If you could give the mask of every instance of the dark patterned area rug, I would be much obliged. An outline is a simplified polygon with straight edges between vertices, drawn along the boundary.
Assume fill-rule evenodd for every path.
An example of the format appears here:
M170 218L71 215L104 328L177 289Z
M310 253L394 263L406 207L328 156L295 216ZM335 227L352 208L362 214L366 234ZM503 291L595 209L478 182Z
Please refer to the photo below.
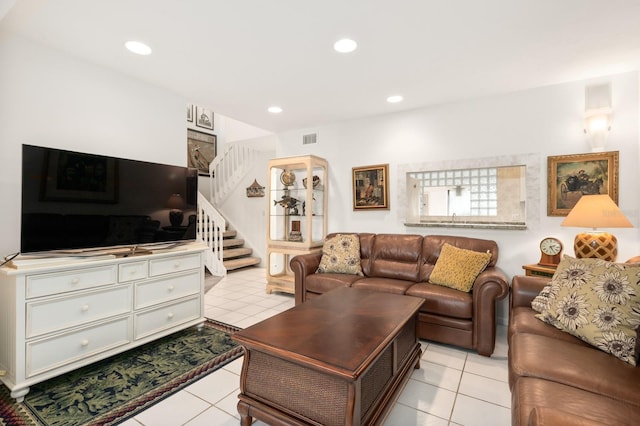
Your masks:
M201 330L192 327L123 353L33 386L22 404L15 403L6 387L0 383L0 425L14 426L33 425L55 426L114 425L134 416L149 407L237 358L242 355L242 347L230 339L230 335L240 329L223 323L207 320Z

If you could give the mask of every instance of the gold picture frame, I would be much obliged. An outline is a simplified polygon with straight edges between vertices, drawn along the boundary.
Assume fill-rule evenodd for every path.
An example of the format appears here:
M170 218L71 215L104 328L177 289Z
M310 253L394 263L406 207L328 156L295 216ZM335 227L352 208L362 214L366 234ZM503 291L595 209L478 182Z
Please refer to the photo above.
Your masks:
M388 164L375 165L362 167L353 167L352 172L353 204L353 210L378 209L389 209L388 178Z
M548 174L547 183L548 187L547 216L566 216L575 205L582 195L603 194L608 194L614 202L618 204L619 151L611 151L610 152L592 153L555 156L548 156Z

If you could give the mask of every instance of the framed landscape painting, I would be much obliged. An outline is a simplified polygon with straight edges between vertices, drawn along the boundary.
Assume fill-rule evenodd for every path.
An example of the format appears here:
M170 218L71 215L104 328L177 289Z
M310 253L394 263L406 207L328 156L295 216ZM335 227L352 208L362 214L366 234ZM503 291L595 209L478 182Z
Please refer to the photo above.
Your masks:
M548 216L566 216L583 195L606 194L617 204L618 200L618 179L619 151L555 156L548 157L548 193L547 212Z
M357 167L352 169L353 205L354 210L373 209L389 209L388 182L388 164L377 165L362 167Z

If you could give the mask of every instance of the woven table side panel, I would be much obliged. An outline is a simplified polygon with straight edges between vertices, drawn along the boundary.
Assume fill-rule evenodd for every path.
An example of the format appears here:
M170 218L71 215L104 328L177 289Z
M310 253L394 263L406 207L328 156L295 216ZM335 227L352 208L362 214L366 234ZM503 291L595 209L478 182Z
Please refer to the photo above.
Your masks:
M344 425L346 421L346 416L348 397L348 385L346 381L257 351L252 351L249 358L246 386L246 393L255 395L273 403L273 405L289 409L307 418L318 422L324 425Z
M385 350L370 368L366 371L361 380L361 390L362 394L361 403L361 418L365 418L368 412L377 398L385 388L387 384L393 375L393 345L389 345Z
M398 336L396 340L397 344L397 353L396 368L403 364L406 358L411 352L416 343L416 328L415 317L403 327Z

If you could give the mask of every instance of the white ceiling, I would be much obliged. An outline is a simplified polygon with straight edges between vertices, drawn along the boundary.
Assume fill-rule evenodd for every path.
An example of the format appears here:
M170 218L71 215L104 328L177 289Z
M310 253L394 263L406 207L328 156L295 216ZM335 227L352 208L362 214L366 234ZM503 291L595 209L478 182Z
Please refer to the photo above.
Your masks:
M307 128L330 122L393 112L634 70L640 67L640 0L149 0L0 0L0 14L13 3L0 26L23 36L184 95L186 99L243 122L271 131ZM146 58L129 53L122 45L131 38L150 44L154 53ZM359 47L353 54L337 54L331 47L337 39L347 36L357 40ZM384 100L391 94L403 94L405 102L390 105ZM269 114L265 109L275 103L285 110L279 115Z

